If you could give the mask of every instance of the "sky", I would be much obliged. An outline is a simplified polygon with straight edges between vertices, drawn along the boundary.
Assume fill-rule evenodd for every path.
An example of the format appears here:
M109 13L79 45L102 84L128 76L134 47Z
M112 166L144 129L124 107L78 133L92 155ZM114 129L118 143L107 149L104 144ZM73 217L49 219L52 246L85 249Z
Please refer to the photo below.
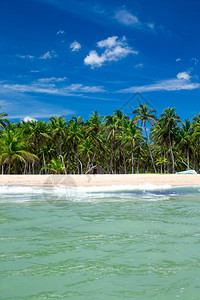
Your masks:
M40 120L47 120L52 116L59 116L64 115L68 120L73 116L81 116L86 120L91 113L96 110L102 115L112 114L114 110L121 109L131 117L131 111L138 107L138 102L147 103L157 111L157 117L166 107L176 107L178 114L182 120L190 118L199 113L200 87L200 1L161 0L106 0L17 0L0 0L0 100L1 112L7 112L10 119L14 121L35 119Z

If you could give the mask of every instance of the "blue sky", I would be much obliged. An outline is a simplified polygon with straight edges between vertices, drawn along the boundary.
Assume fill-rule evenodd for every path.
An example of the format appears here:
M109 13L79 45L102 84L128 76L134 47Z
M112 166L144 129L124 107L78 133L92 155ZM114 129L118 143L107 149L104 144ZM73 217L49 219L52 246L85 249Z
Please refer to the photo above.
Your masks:
M69 119L72 115L83 116L86 120L91 112L95 110L104 115L110 114L116 109L120 109L127 100L137 92L141 93L150 104L158 111L158 115L168 106L177 108L177 112L182 119L192 117L199 112L200 80L199 76L200 64L200 28L199 24L200 2L196 0L187 1L169 0L104 1L68 0L0 0L0 103L3 111L7 112L11 120L17 120L31 118L47 120L51 116L65 115ZM133 99L124 109L124 113L128 113L138 105L137 98Z

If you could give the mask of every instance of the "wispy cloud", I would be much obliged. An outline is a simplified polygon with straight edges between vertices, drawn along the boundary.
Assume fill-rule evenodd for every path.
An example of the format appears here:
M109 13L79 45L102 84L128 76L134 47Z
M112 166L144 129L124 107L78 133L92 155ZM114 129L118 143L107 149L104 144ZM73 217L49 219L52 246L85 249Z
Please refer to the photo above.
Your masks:
M138 63L140 64L137 64L133 67L136 69L140 69L144 67L143 63Z
M118 8L115 11L114 19L118 21L120 23L126 26L128 26L137 29L144 30L153 31L157 29L160 29L160 26L155 24L154 22L141 21L139 17L134 13L123 6L124 7Z
M199 89L200 87L200 83L195 83L191 82L191 76L186 72L182 72L177 74L176 78L169 79L167 80L157 81L156 83L147 85L139 86L135 86L120 90L118 93L128 93L143 92L162 91L173 91L188 90Z
M45 54L39 57L39 59L46 60L47 59L51 59L57 57L57 55L54 50L52 50L45 53Z
M59 82L62 82L66 80L68 78L66 77L52 77L48 78L41 78L36 81L42 83Z
M198 64L199 60L195 57L194 57L191 59L192 61L195 65Z
M181 61L181 58L177 58L176 61L177 62Z
M79 51L81 48L81 44L79 42L75 41L74 42L70 44L70 49L74 52L75 51Z
M56 34L57 35L63 35L65 33L64 30L60 29Z
M130 25L139 25L140 23L140 22L137 16L134 15L130 12L124 8L122 9L120 9L116 11L115 16L114 18L118 20L118 22L120 22L121 23L129 26Z
M22 59L34 59L35 57L31 55L18 55L16 56Z
M1 83L0 86L0 92L12 91L22 93L38 93L54 95L65 96L76 96L81 93L85 94L90 93L103 93L105 92L104 87L100 86L91 86L80 84L80 83L68 85L57 86L56 83L64 81L63 80L63 78L50 78L50 80L46 78L40 78L42 79L36 81L29 84L23 84Z
M126 40L126 37L119 39L118 36L111 36L113 37L108 37L107 39L100 41L97 43L97 47L103 49L104 51L100 55L94 50L90 51L88 55L85 57L84 62L87 65L91 66L91 68L100 67L107 61L117 61L125 57L130 54L138 54L138 52L129 47Z
M148 27L152 30L154 30L156 26L155 25L154 23L147 23L147 27Z

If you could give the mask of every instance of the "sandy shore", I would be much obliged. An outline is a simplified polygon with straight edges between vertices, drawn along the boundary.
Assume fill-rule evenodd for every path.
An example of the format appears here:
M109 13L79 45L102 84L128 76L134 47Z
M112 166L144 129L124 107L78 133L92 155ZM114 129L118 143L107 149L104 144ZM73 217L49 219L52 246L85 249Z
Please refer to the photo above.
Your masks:
M58 186L62 185L69 186L100 186L123 185L134 185L149 184L160 185L183 186L200 186L200 175L187 175L169 174L165 175L149 174L136 174L132 175L65 175L4 175L0 175L0 185L23 185L46 186Z

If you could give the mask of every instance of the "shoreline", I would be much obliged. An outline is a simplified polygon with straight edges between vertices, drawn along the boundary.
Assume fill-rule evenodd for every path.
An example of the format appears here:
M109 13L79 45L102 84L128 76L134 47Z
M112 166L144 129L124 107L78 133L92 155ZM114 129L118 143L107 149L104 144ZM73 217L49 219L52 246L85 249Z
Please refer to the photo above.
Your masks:
M32 186L80 186L84 187L97 186L129 185L139 185L150 184L159 186L168 185L173 187L184 186L200 186L200 174L196 175L192 174L119 174L113 175L109 174L103 175L56 175L51 174L47 175L0 175L0 185L9 185Z

